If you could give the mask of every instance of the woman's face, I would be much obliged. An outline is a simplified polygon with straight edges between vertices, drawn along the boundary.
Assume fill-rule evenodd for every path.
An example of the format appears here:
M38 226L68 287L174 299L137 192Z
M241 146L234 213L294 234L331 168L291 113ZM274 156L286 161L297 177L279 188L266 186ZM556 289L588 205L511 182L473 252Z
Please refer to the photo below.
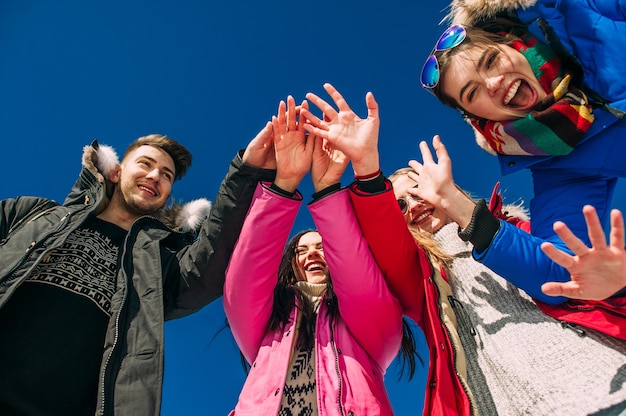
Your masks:
M328 277L328 267L323 254L322 239L320 234L316 232L310 232L301 236L295 249L295 258L298 275L298 280L305 280L310 283L325 283Z
M392 180L394 193L397 200L404 198L408 205L408 209L404 216L408 226L423 232L435 233L445 225L452 221L443 210L434 207L425 201L409 194L409 189L414 188L417 183L411 179L408 175L404 174L396 177Z
M443 77L442 89L444 93L455 99L462 109L475 116L494 121L506 121L525 117L536 104L547 95L542 89L527 60L521 53L507 45L487 46L481 46L477 45L462 51L451 57L450 64Z

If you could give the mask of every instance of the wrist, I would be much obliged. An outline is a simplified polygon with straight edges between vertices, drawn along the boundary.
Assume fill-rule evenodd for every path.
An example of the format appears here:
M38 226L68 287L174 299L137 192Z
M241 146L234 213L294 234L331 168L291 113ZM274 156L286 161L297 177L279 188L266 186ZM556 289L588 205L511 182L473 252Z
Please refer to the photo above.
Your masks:
M301 180L295 180L292 178L280 178L276 177L274 181L274 185L283 190L291 193L295 192L300 181Z
M376 154L367 155L369 156L363 160L357 161L352 161L352 165L354 172L355 178L362 177L366 177L380 171L380 167L379 160L377 152L372 152Z
M379 168L367 174L357 174L356 170L355 173L354 178L358 181L367 181L375 179L382 175L382 172L380 168Z

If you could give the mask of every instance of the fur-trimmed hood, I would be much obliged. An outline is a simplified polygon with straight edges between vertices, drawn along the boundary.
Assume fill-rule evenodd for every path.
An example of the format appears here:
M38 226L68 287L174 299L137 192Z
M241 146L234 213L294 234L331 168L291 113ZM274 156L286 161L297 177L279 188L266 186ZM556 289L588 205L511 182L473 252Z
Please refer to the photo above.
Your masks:
M493 18L497 13L506 12L514 13L516 9L520 8L524 9L532 6L536 4L537 0L453 0L449 6L450 11L444 19L447 23L454 24L460 24L468 26L473 26L479 21Z
M181 232L186 232L190 231L197 232L200 228L204 219L208 217L211 207L211 202L203 197L184 204L175 202L170 205L163 208L156 213L155 217L162 221L164 224L173 230ZM114 184L108 179L109 175L119 163L119 159L117 153L111 146L99 144L96 140L90 145L83 146L82 167L92 173L98 182L103 184L105 196L102 207L98 207L103 210L112 195Z

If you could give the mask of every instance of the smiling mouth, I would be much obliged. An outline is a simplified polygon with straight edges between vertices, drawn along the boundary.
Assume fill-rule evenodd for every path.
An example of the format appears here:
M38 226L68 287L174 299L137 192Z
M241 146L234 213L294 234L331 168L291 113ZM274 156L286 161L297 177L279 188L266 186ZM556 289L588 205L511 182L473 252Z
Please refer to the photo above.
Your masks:
M324 270L324 266L320 263L313 263L305 268L305 271L310 272L317 272L322 271Z
M519 79L510 84L509 88L503 100L504 105L516 110L530 110L536 105L538 96L537 92L524 80Z
M152 195L152 196L156 196L156 192L149 188L145 186L141 185L138 185L139 189Z
M424 222L427 218L431 216L434 211L434 207L433 209L429 209L422 212L412 221L414 225L415 224L418 225Z

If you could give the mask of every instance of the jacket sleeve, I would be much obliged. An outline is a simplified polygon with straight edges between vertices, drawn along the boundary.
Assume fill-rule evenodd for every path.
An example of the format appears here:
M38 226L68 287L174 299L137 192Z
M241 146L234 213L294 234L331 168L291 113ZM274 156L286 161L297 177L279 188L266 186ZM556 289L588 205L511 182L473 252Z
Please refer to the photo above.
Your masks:
M277 283L279 265L281 261L284 248L301 202L301 198L291 199L276 194L260 183L256 191L248 214L243 225L240 237L235 247L231 261L226 273L223 302L226 315L235 340L247 361L253 363L263 340L272 311L274 289Z
M229 170L221 184L208 216L203 223L196 240L178 253L180 273L181 278L176 287L176 301L175 310L168 314L168 319L179 317L195 312L222 295L225 271L240 233L258 181L273 180L276 171L257 168L244 164L242 159L243 151L240 151L231 162Z
M362 231L376 261L386 280L390 290L399 301L405 314L422 326L422 317L425 299L424 280L432 276L432 268L424 250L417 245L397 205L390 182L386 180L387 188L383 193L372 194L361 192L354 183L350 187L350 196L354 206L354 210Z
M542 239L534 236L510 223L500 219L501 226L488 248L479 254L474 248L473 253L474 258L516 286L522 289L530 296L549 305L555 305L563 302L568 298L562 297L556 297L545 295L541 290L541 285L546 282L556 281L565 282L570 280L570 276L566 269L553 262L543 252L540 247L544 241L548 241L560 248L568 250L560 239L555 235L551 238Z
M347 190L344 189L324 197L310 204L309 208L319 232L323 239L324 253L338 300L340 315L354 337L359 343L382 368L387 368L399 350L402 336L402 312L398 301L392 296L359 228Z
M47 209L58 205L55 201L44 198L35 197L21 196L21 197L6 199L0 201L0 240L7 238L8 234L13 232L33 218Z

